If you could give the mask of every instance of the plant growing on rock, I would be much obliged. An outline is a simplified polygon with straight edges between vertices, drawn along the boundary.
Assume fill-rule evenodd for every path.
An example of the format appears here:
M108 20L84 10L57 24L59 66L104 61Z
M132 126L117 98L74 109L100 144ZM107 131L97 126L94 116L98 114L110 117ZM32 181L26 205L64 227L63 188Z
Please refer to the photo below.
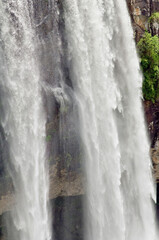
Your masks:
M51 135L47 135L46 137L46 141L49 142L51 141L52 137Z
M159 23L159 12L156 12L152 14L148 21L149 24L153 24L154 22Z
M138 47L139 53L141 60L141 67L143 71L144 78L143 85L143 96L145 100L150 100L154 103L157 100L159 100L159 40L158 36L152 36L150 33L146 32L145 33L138 43Z

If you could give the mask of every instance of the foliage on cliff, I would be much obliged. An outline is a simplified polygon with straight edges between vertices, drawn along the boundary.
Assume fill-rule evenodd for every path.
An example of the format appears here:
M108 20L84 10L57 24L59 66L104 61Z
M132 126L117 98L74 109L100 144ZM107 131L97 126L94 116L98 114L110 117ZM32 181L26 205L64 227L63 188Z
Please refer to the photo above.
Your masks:
M141 67L143 71L144 78L143 85L143 95L145 100L150 100L154 103L157 100L159 100L159 39L156 35L154 36L147 32L145 32L145 33L138 43L138 47L139 53L141 60Z
M159 23L159 12L156 12L152 14L148 21L149 24L151 24L155 22Z

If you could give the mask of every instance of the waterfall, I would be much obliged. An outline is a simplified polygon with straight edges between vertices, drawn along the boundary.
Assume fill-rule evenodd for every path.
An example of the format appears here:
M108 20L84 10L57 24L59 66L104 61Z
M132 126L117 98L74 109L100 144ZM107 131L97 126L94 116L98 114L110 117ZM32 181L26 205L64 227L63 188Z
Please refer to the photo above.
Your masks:
M146 240L157 239L154 210L152 205L154 197L153 183L151 173L151 163L149 155L149 144L146 132L141 100L141 94L142 78L139 69L139 63L133 38L133 33L127 9L125 0L118 1L114 0L65 0L63 2L65 25L65 32L68 45L67 48L67 56L70 75L77 101L79 105L80 117L80 125L82 137L84 145L84 158L87 180L86 240L138 240L142 239Z
M15 194L16 194L15 205L11 213L11 218L8 229L8 239L15 240L51 240L49 213L48 215L48 176L45 161L46 156L45 151L45 128L46 118L41 95L40 75L38 55L36 49L37 42L36 35L33 25L33 10L32 1L22 0L10 0L6 1L0 0L0 77L1 99L1 105L3 109L3 116L1 116L1 123L4 129L9 147L9 157L8 162L9 172L12 178Z
M154 205L155 197L149 152L149 144L145 124L141 98L142 77L140 72L138 56L136 52L132 29L126 5L126 0L0 0L0 108L1 112L0 123L5 133L9 151L6 167L12 180L15 194L15 204L8 219L8 233L7 240L38 240L65 239L66 226L64 222L71 222L65 210L62 224L65 229L59 236L51 234L51 222L48 203L49 191L49 179L46 158L48 157L58 172L60 177L67 180L67 184L75 179L75 175L80 172L83 163L86 180L86 198L84 211L85 231L85 240L157 240ZM47 153L46 146L46 133L47 129L49 145ZM64 203L62 208L67 208ZM73 236L72 231L69 236ZM60 194L64 194L64 190Z

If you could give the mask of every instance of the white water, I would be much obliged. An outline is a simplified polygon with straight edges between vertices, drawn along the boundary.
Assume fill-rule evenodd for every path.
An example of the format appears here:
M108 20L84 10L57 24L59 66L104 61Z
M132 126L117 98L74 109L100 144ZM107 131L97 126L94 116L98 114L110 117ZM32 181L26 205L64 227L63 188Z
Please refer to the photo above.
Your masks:
M151 173L151 164L149 154L149 145L146 133L141 101L141 90L142 80L139 70L139 64L134 42L132 29L126 6L125 0L64 0L64 9L66 33L68 44L68 56L70 68L70 73L77 100L79 103L81 118L81 126L83 139L85 146L85 165L87 177L87 211L86 240L152 240L157 239L157 235L155 223L155 215L152 203L152 198L155 198Z
M12 177L16 195L16 205L12 212L12 219L9 226L9 234L8 239L15 240L47 240L51 239L49 214L48 213L48 187L49 187L46 167L45 164L45 117L41 95L40 78L37 55L35 48L37 44L35 34L32 28L31 20L30 16L33 16L32 1L22 0L10 0L6 1L0 0L0 85L2 97L1 102L4 109L4 116L1 120L6 134L9 145L10 157L10 173Z
M124 0L63 0L66 34L68 45L67 57L70 75L80 111L81 130L83 142L85 146L84 152L85 156L85 166L87 177L87 189L86 240L157 240L157 234L155 224L155 216L152 204L152 198L155 198L151 173L151 165L149 155L149 144L147 138L140 96L140 92L142 81L139 71L139 65L134 43L132 29ZM51 240L50 221L47 207L48 191L48 181L45 166L45 117L41 95L39 66L37 54L35 47L37 43L35 33L32 27L30 16L33 16L31 0L0 0L0 78L1 104L4 110L4 116L1 116L1 122L6 133L10 151L10 173L12 177L16 194L16 205L12 213L12 223L9 227L9 240ZM51 91L56 95L56 88Z

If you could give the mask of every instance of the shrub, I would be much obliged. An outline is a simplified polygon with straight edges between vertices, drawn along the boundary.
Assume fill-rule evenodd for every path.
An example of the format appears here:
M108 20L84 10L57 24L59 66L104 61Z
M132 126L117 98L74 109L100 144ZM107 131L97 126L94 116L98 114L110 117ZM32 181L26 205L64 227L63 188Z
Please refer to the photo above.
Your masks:
M154 36L147 32L145 32L145 33L141 39L140 40L137 46L138 46L139 53L141 60L141 67L143 71L144 78L143 85L143 93L144 99L149 100L150 100L154 103L155 101L159 99L159 39L156 35Z

